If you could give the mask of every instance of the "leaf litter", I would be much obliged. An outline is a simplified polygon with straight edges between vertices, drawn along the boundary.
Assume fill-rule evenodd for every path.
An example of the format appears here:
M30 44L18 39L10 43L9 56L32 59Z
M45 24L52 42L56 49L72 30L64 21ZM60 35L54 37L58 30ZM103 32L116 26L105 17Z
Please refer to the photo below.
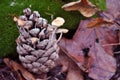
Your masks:
M85 75L82 73L87 73L90 78L97 80L117 80L120 76L119 67L120 69L119 62L120 57L119 53L120 49L119 42L120 42L119 21L119 15L120 17L119 8L119 0L116 1L112 0L107 0L107 6L108 8L106 12L103 12L101 13L99 18L93 18L85 20L81 20L80 23L80 24L75 34L72 39L70 39L62 38L62 39L59 44L61 50L59 53L60 57L56 63L58 63L58 64L55 68L51 69L47 74L44 75L48 78L42 79L36 79L35 76L32 75L35 75L29 72L25 69L18 63L14 62L14 61L7 58L4 59L5 64L15 72L16 72L20 80L83 80L86 78L82 77ZM85 14L84 14L83 15L87 17L89 16ZM113 53L115 52L119 52L117 54ZM93 14L91 13L90 15L92 16ZM116 6L113 5L117 4L116 5ZM95 23L93 22L96 21ZM112 6L111 4L112 2Z

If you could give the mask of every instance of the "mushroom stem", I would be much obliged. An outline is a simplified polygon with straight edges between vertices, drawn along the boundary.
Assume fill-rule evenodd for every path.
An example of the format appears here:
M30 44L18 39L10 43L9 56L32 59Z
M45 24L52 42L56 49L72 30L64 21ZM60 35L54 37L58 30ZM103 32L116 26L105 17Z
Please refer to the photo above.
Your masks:
M53 40L54 37L57 29L57 27L55 27L52 33L50 40Z
M59 37L57 41L57 43L61 40L63 33L61 32Z

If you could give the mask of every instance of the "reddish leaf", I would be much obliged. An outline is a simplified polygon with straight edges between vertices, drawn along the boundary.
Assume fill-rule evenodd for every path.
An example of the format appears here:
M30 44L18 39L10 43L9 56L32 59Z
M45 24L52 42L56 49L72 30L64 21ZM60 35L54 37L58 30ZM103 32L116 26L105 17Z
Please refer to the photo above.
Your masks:
M61 48L66 52L66 54L70 56L76 63L81 68L82 65L84 65L85 61L86 58L84 57L85 53L83 51L84 48L88 48L90 49L88 53L89 58L90 58L88 62L87 68L90 68L87 70L91 70L89 72L89 76L95 79L100 80L98 79L102 80L107 80L111 78L114 73L116 68L116 65L114 57L111 55L113 55L113 51L112 50L113 46L109 45L105 46L106 44L118 43L118 40L116 34L117 36L115 29L115 25L111 25L111 27L106 27L106 25L105 23L103 27L101 27L89 29L86 28L88 23L89 22L93 20L92 18L91 20L87 20L81 21L80 25L77 30L75 34L71 40L63 38L60 43ZM95 41L98 40L99 42L99 43ZM103 44L104 46L102 46ZM102 75L102 79L101 78ZM109 65L110 64L112 65ZM106 79L103 79L104 78Z
M58 65L62 65L62 72L67 72L67 76L66 80L84 80L82 74L81 70L79 68L75 63L75 62L70 59L64 52L60 51L60 57L58 61L57 60Z
M107 2L107 12L113 16L115 18L120 18L120 0L106 0Z
M101 17L97 18L96 18L92 20L92 21L88 23L87 27L90 28L97 27L101 27L103 25L104 27L104 23L105 24L109 26L113 24L115 22L110 22L106 20L105 20Z

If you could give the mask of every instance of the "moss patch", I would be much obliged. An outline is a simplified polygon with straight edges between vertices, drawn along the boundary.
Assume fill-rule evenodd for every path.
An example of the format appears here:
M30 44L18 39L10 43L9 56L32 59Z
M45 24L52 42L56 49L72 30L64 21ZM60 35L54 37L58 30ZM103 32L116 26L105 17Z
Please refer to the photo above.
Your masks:
M55 18L59 16L64 18L66 21L65 25L62 27L69 29L76 29L78 25L80 20L83 19L83 15L82 17L79 12L75 11L77 12L67 12L61 9L61 6L67 2L65 1L69 2L66 0L0 0L0 57L1 57L5 56L9 54L11 55L16 53L16 44L15 40L18 36L18 31L16 25L13 21L13 16L18 16L22 14L23 9L28 8L26 7L31 7L32 10L40 11L39 12L43 18L46 18L49 22L49 24L52 20L52 17ZM72 1L77 1L75 0L69 0Z

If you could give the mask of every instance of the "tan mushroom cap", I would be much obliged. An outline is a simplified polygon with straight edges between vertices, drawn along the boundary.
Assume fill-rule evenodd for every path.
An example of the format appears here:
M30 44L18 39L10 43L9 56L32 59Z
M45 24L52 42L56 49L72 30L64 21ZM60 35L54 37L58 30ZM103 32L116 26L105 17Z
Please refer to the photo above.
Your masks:
M65 21L62 17L58 17L52 21L52 25L58 27L62 26L65 22Z
M58 33L62 33L60 32L65 33L66 33L70 30L66 29L59 29L55 32Z

